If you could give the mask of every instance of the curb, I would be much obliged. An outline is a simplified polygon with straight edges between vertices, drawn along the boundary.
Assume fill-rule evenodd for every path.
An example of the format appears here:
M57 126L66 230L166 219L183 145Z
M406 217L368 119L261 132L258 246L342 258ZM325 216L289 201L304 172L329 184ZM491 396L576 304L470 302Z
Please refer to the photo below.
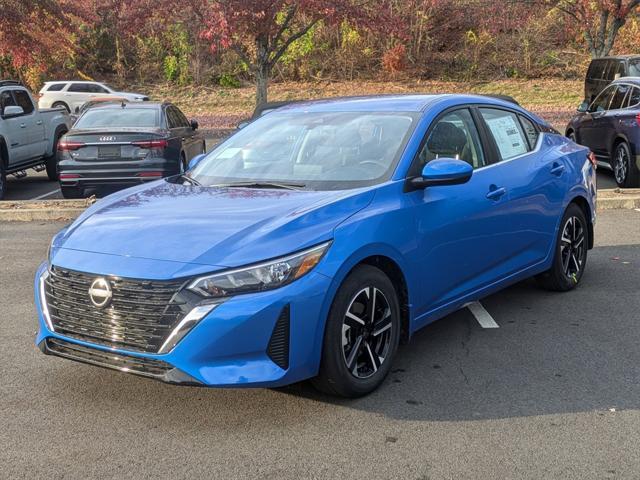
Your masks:
M72 220L81 214L84 210L95 202L95 197L91 197L83 200L43 200L35 201L31 200L19 201L8 201L0 202L0 222L9 221L25 222L34 221L67 221Z
M74 219L97 200L93 197L81 200L40 200L8 201L0 202L0 222L11 221L19 222L40 221L68 221ZM640 209L640 189L606 189L598 191L598 199L597 203L598 211L620 209Z

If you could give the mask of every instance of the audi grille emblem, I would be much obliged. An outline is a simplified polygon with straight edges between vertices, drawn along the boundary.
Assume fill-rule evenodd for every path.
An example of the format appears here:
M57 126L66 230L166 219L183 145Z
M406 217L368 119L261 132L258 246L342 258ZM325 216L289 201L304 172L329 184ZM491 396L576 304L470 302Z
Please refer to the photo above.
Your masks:
M105 278L99 277L94 280L91 285L88 292L89 293L89 297L93 305L98 308L103 308L108 305L112 298L112 292L111 287L109 283Z
M104 136L99 138L99 141L104 142L112 142L116 140L116 137L110 136Z

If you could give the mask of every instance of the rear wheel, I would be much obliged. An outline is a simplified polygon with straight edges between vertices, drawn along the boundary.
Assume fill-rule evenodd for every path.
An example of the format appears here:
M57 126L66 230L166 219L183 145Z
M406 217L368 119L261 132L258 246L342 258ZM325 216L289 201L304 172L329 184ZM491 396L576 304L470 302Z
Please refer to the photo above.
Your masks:
M635 159L631 154L630 148L627 143L623 141L618 144L615 148L612 160L612 166L617 185L622 188L631 188L640 186L640 173L638 170Z
M182 152L180 158L179 173L181 174L185 173L187 171L188 167L188 166L185 154L183 153Z
M400 310L396 292L390 280L380 269L367 265L357 266L342 284L336 295L327 320L319 375L312 380L314 386L325 393L347 397L358 397L370 393L382 383L389 371L398 347L400 335Z
M61 191L62 195L65 199L77 199L84 198L84 189L83 189L76 187L61 187Z
M586 265L589 240L589 232L587 220L582 209L572 202L566 210L561 222L557 238L553 263L551 269L535 277L542 287L555 291L567 291L576 287L582 278Z
M72 112L71 111L69 106L64 102L55 102L54 104L53 102L52 108L65 108L67 112L68 113Z
M49 180L54 181L58 180L58 154L57 150L59 141L64 134L64 132L61 132L56 135L53 146L53 152L51 156L45 159L46 172Z
M6 176L6 170L4 162L4 160L2 157L2 151L0 150L0 199L1 201L4 197L6 192L7 187ZM0 143L0 149L2 146Z
M571 131L569 133L568 131L567 137L575 143L577 143L577 138L575 132Z

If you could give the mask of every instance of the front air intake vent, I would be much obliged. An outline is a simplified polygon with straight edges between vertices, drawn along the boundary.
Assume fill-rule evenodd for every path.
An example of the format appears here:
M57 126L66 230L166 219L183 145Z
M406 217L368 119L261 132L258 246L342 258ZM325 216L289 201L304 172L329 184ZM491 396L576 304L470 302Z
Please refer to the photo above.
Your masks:
M269 342L267 353L271 360L277 365L284 370L288 369L289 365L289 353L290 331L290 306L286 305L281 312L276 323Z

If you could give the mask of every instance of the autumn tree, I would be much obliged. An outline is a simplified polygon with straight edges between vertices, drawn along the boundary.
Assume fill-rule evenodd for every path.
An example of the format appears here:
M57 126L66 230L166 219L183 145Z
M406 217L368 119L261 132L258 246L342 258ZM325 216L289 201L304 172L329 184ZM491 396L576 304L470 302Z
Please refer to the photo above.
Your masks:
M60 61L65 57L73 54L75 47L73 34L79 21L90 17L90 7L88 1L78 0L0 0L0 56L16 71L44 69L45 64L53 59Z
M386 0L203 0L208 8L204 17L205 25L202 35L211 45L212 50L232 49L248 67L256 80L256 106L267 102L268 83L274 67L294 42L302 37L321 21L328 25L336 25L346 21L360 28L378 31L384 34L398 32L398 26L393 20Z
M581 30L592 58L607 56L613 48L618 32L624 25L629 17L637 11L640 0L559 0L556 6L559 10L574 22L577 29Z

